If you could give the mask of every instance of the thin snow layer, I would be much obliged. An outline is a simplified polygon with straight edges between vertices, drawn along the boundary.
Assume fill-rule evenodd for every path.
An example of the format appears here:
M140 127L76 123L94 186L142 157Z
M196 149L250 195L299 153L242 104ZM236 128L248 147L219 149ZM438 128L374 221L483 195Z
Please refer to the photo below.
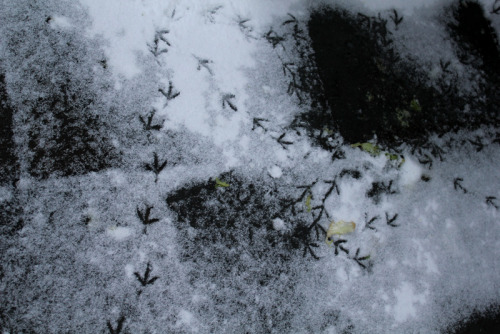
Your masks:
M369 8L376 11L381 11L389 9L396 8L402 10L406 14L411 14L415 9L419 9L436 3L442 0L422 0L416 1L394 0L361 0L362 3Z
M174 129L181 127L211 140L223 148L222 154L228 168L241 163L237 158L241 150L245 150L249 138L241 135L241 128L252 124L247 107L248 96L245 89L249 79L243 73L245 69L257 66L253 54L263 29L267 29L273 17L287 12L298 1L254 1L251 6L237 2L203 1L162 1L152 0L137 2L108 1L104 4L98 1L82 0L83 7L88 8L93 23L87 32L91 36L98 35L104 37L107 44L105 51L114 74L119 77L132 80L140 74L143 66L138 55L154 57L158 66L170 73L156 78L162 90L154 105L158 110L158 114L168 119L167 127Z
M422 10L428 10L435 7L437 5L449 4L451 0L420 0L416 1L396 0L360 0L360 2L368 8L375 11L382 11L396 9L407 15L412 15L416 13L422 12ZM495 0L478 0L478 2L483 4L487 8L491 8Z
M35 104L41 92L29 90L37 81L30 75L33 61L41 75L51 72L43 61L44 45L33 43L34 57L25 44L21 50L6 49L10 43L3 41L0 47L9 95L18 112L15 122L21 176L15 185L1 185L0 205L17 213L2 225L0 328L6 333L37 331L47 333L67 332L90 333L100 332L161 333L272 333L438 333L452 322L500 300L500 270L497 257L500 252L498 146L488 128L438 138L418 156L409 148L375 154L345 144L327 128L322 133L342 153L337 156L313 144L305 129L289 127L295 116L309 107L291 93L283 65L297 62L292 40L274 45L262 36L273 30L271 37L291 35L283 21L306 16L308 10L297 2L275 1L106 1L81 0L81 7L48 1L42 11L33 10L22 24L11 18L1 31L11 43L19 24L42 35L60 34L60 46L68 36L91 41L81 47L89 56L77 66L68 60L59 66L75 70L59 76L70 79L89 70L101 85L84 86L107 107L94 107L107 125L106 135L121 158L120 163L102 170L62 177L53 174L41 179L30 174L25 155L31 145L24 134L32 116L25 103ZM337 221L356 222L355 230L326 240L325 231ZM2 2L1 17L17 17L23 7ZM441 46L441 29L431 29L432 22L420 30L437 34L421 38ZM375 9L396 5L396 1L372 1ZM17 231L4 233L13 221L22 220ZM427 59L428 48L415 58ZM430 159L432 149L443 153Z

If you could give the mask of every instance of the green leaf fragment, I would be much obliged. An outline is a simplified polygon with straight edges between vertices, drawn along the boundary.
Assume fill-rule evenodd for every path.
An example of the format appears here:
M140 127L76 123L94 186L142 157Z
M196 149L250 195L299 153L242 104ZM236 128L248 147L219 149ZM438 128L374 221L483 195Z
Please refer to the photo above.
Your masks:
M395 154L385 153L386 157L390 160L392 160L390 161L396 160L398 159L398 155Z
M229 183L221 181L219 178L215 178L215 183L216 181L215 188L217 188L221 187L226 188L230 186L230 184Z
M405 162L404 156L395 154L387 153L385 153L385 156L391 161L400 161L398 165L398 168L402 166Z
M306 198L305 203L305 207L306 205L307 212L311 212L312 208L311 204L312 196L310 193Z
M373 156L378 156L380 153L380 148L376 145L368 142L362 143L358 143L352 144L351 147L359 147L364 151L371 154Z
M421 112L422 110L422 109L418 100L414 98L410 103L410 109L415 112Z

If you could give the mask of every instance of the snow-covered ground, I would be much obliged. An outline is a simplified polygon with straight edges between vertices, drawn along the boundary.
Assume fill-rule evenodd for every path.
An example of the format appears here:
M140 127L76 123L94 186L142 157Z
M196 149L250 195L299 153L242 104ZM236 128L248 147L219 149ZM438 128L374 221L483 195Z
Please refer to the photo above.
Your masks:
M255 0L251 1L148 0L2 1L0 8L0 69L5 75L5 88L13 113L13 139L18 167L14 184L4 182L0 188L2 220L0 283L0 329L4 333L440 333L457 321L500 302L500 215L499 129L487 125L431 138L432 145L417 152L408 144L395 150L374 145L350 145L330 129L322 129L335 153L316 144L305 129L290 126L309 106L291 92L284 63L294 67L298 60L293 41L285 39L291 18L306 30L309 13L319 5L312 1ZM432 64L447 56L459 77L470 73L459 63L438 19L440 10L451 3L443 0L322 1L351 11L388 17L396 7L405 18L399 29L393 31L398 50L429 67L429 79L438 71ZM355 230L334 236L329 246L325 235L332 221L355 222ZM57 146L66 139L53 135L56 128L74 141L70 148ZM500 16L487 12L499 34ZM83 161L70 160L84 150ZM492 8L494 1L483 0L485 8Z

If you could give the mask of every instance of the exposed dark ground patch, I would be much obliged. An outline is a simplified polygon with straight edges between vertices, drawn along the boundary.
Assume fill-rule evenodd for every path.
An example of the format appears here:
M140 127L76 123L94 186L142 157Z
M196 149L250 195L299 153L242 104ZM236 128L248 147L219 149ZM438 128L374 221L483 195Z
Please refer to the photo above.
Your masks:
M449 23L450 34L456 42L458 53L463 52L469 63L475 61L480 64L476 68L483 72L483 85L477 89L474 96L462 96L456 84L450 81L446 60L441 63L443 73L435 86L429 84L427 75L419 69L419 64L409 59L402 59L393 46L392 34L388 26L388 20L381 17L369 17L361 13L354 14L338 8L325 7L312 13L308 25L309 35L317 68L317 74L322 84L323 97L316 92L310 95L313 100L311 109L298 118L316 130L336 129L348 143L365 142L376 135L379 143L385 146L394 148L404 142L414 147L424 145L432 134L440 135L461 129L474 129L483 124L498 125L498 68L499 53L496 35L479 4L471 2L462 2L452 9L455 23ZM487 112L481 111L486 106L481 100L486 95ZM463 113L467 105L471 111ZM309 56L305 61L311 61Z
M291 207L279 192L278 186L271 184L266 186L262 180L252 182L233 172L221 174L219 181L227 183L227 187L218 185L214 180L179 189L167 197L167 205L178 214L179 221L177 222L179 230L183 231L189 228L204 232L196 234L192 241L197 246L192 250L196 253L200 251L199 245L203 244L209 247L215 244L223 244L229 252L235 247L250 246L256 259L261 259L271 248L284 249L274 255L284 261L289 261L294 255L288 251L300 248L310 238L311 230L307 228L310 222L303 220L300 214L290 212ZM273 229L272 219L280 217L286 217L292 220L290 228L280 233ZM194 260L199 256L193 255Z
M14 112L9 103L5 87L4 75L0 72L0 185L15 193L15 184L19 177L19 166L17 162L13 137L13 116ZM20 217L22 210L15 195L16 194L12 194L10 199L5 199L0 202L0 235L10 235L19 230L22 226L22 220Z
M272 188L249 183L233 173L225 173L218 178L218 183L214 180L179 189L167 197L167 205L178 214L178 219L173 222L179 230L180 240L184 244L182 257L186 260L194 262L196 270L192 273L193 284L203 278L208 278L221 285L213 291L213 300L217 301L215 308L221 306L218 322L223 323L228 300L224 295L224 290L229 289L231 295L239 289L240 302L234 301L232 307L234 314L248 319L250 329L264 326L257 331L272 330L272 326L289 324L293 313L291 309L272 308L266 303L261 306L253 304L249 309L247 304L256 303L253 297L261 291L272 290L272 298L294 298L293 283L284 284L280 282L280 275L292 273L290 262L293 253L285 250L282 242L278 245L279 239L284 239L277 231L273 230L271 219L280 212L279 201L273 192ZM295 245L292 241L289 245L292 249ZM275 324L270 327L266 324Z
M456 42L456 52L461 62L466 65L470 65L482 72L484 77L484 81L479 89L486 96L486 101L480 105L485 111L486 117L496 121L496 126L498 126L498 112L500 105L500 93L498 88L500 85L500 51L498 41L498 37L489 20L485 17L483 7L475 1L461 1L452 9L454 21L448 24L450 35Z
M80 83L74 83L69 78L67 82L56 88L51 96L38 100L31 110L34 117L33 124L29 134L29 148L34 154L29 166L29 173L35 177L46 178L52 174L63 176L81 175L90 172L96 172L111 166L116 154L111 147L105 136L106 131L99 121L99 116L88 112L93 107L94 101L87 93L85 89L76 88ZM53 131L46 131L45 126L51 127Z
M445 331L446 334L493 334L500 333L500 305L494 305L489 307L487 311L481 312L474 311L469 318L463 320L456 324L453 324L450 328Z
M166 200L168 205L179 217L174 223L178 229L180 241L183 246L182 258L194 264L191 280L195 286L207 278L217 283L218 287L212 291L212 299L216 301L214 308L222 307L217 313L218 322L222 323L227 316L227 302L234 303L231 308L238 319L247 319L249 331L266 332L291 328L291 322L297 315L296 303L300 297L300 292L294 289L297 282L296 269L299 265L302 271L307 269L311 257L308 250L315 242L314 234L309 222L302 220L300 214L293 215L289 212L290 208L280 196L277 186L265 184L271 180L250 180L233 172L222 174L217 180L212 180L179 189L168 196ZM287 220L285 229L279 232L273 228L272 219L282 217ZM225 293L231 295L238 291L239 301L229 301ZM325 318L322 327L334 320ZM266 291L267 296L261 295L261 291Z
M3 73L0 73L0 185L12 185L18 177L18 167L15 155L15 148L13 138L13 116L14 112L9 103L7 93L5 87L5 78Z
M31 2L23 8L22 3L5 17L6 25L4 40L5 52L4 70L9 74L6 84L13 113L11 117L13 123L11 127L14 134L19 140L17 153L22 172L41 179L51 176L66 176L79 175L102 170L116 163L119 156L109 140L110 127L105 122L113 112L110 105L105 103L103 96L110 88L103 71L96 70L102 57L95 45L70 29L63 30L51 25L52 4Z

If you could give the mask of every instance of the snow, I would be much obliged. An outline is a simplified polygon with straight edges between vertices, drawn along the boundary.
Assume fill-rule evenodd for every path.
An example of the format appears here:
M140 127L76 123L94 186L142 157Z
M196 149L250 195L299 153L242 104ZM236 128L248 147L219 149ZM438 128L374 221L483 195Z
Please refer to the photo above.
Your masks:
M145 10L147 8L146 3L141 1L129 1L125 2L117 1L110 1L102 2L95 0L86 0L81 2L86 8L92 18L92 26L88 32L89 36L100 35L104 37L109 44L106 50L110 65L116 73L130 79L141 71L137 59L137 52L147 52L147 44L149 37L154 34L154 25L160 17L160 13L164 12L167 8L161 8L157 11L149 11L147 16Z
M274 229L278 231L281 231L285 229L286 228L286 224L285 223L282 219L278 218L276 218L272 220L272 224Z
M410 157L407 157L401 167L401 182L403 186L409 187L413 185L420 180L423 173L422 167L414 160Z
M338 142L346 159L332 158L333 153L319 146L302 128L291 128L290 123L310 106L287 93L289 83L283 75L282 61L296 62L292 43L274 47L262 37L270 28L283 35L290 15L304 21L310 8L306 1L257 0L245 1L80 0L63 4L50 0L31 10L27 1L2 5L0 55L10 101L16 108L15 137L20 176L15 185L0 184L1 220L2 269L0 285L8 307L0 320L0 327L12 328L12 332L27 332L36 327L45 333L61 331L93 333L117 327L122 315L128 332L296 332L339 333L438 332L473 311L500 301L499 278L500 227L498 223L499 189L497 129L485 128L471 134L466 130L433 140L447 151L429 167L418 153L403 145L395 161L388 150L374 156L333 136L328 142ZM117 156L101 168L36 177L29 171L48 162L34 160L29 132L39 124L47 124L38 144L42 147L53 145L50 125L58 123L49 116L39 123L32 110L67 78L76 82L71 93L86 95L92 102L79 109L84 114L96 113L103 126L89 130L91 138L103 133L108 139L89 143L100 157ZM324 1L356 12L360 8L385 15L394 7L402 9L406 23L395 33L399 51L421 60L429 69L431 80L438 78L440 69L428 63L453 53L450 41L442 42L444 32L433 19L434 9L450 2L442 0ZM336 221L356 222L355 232L334 237L335 244L329 248L321 231ZM468 143L479 135L485 141L482 151ZM66 59L65 39L78 46ZM200 200L182 208L182 199L200 195ZM459 76L466 77L457 59L452 59ZM387 189L369 197L376 184ZM33 67L52 84L44 82L32 72ZM302 240L301 228L310 233L310 240ZM20 219L23 225L16 231L12 225ZM228 186L216 186L216 178Z
M50 22L51 26L52 26L57 29L67 29L73 27L73 26L71 22L67 17L61 16L54 16L53 18L52 16Z
M122 241L126 239L131 236L133 232L132 231L130 228L120 227L110 227L107 232L110 236L118 241Z
M415 317L417 313L417 307L426 303L425 293L416 293L413 286L407 282L403 282L400 287L395 290L395 296L396 302L394 306L385 308L389 313L393 314L397 322L402 322L406 321L411 317Z
M177 323L178 328L183 326L183 325L187 326L194 332L198 332L197 328L193 328L193 326L196 320L195 319L194 315L190 312L186 310L181 310L178 315L179 319Z
M0 187L0 202L8 201L12 199L12 193L9 188L5 187Z
M283 171L282 170L279 166L275 165L273 165L268 171L271 176L271 177L275 178L279 178L283 175Z
M416 1L394 0L361 0L362 3L370 9L376 11L381 11L389 9L396 8L402 10L406 14L412 14L416 9L425 8L442 0L422 0Z

